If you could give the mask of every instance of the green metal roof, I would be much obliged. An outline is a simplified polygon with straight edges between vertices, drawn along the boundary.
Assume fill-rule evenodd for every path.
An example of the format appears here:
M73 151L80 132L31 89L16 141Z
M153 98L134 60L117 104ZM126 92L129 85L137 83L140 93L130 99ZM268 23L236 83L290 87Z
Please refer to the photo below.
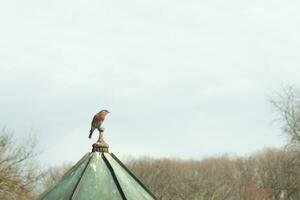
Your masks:
M55 186L41 195L40 200L156 200L155 196L136 178L114 154L106 152L99 152L94 152L88 153L70 169Z

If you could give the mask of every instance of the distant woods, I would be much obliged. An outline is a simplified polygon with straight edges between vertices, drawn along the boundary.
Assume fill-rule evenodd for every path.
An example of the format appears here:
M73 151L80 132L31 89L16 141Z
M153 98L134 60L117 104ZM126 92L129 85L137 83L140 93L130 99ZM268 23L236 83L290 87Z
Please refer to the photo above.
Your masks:
M226 156L204 159L200 161L196 160L153 159L151 158L143 158L131 160L127 162L127 166L139 177L160 200L296 200L300 199L300 151L292 150L267 149L248 157L238 158L240 157L233 158Z
M200 160L159 159L147 158L131 159L124 163L142 180L157 197L160 200L296 200L300 199L300 93L299 88L291 87L287 87L281 91L270 99L270 104L275 111L277 117L276 119L282 127L283 132L288 139L286 147L281 149L269 148L245 157L232 157L228 156L212 157ZM56 183L71 165L66 164L42 170L37 161L36 145L36 141L30 138L21 144L17 144L12 135L3 129L0 133L0 200L29 200L36 199L39 193L47 189Z

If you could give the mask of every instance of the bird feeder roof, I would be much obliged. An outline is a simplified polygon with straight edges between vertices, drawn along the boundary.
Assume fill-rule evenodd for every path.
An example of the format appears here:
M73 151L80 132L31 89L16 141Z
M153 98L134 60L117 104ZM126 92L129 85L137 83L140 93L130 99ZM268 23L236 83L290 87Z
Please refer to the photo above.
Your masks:
M139 181L114 154L106 152L96 152L98 151L88 153L71 168L53 188L41 195L40 200L153 200L157 198Z

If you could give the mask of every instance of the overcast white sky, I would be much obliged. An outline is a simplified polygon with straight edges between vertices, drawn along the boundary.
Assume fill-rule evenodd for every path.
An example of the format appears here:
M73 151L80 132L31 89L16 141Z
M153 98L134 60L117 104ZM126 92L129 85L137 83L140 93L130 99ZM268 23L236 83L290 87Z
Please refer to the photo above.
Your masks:
M207 156L228 153L243 155L268 147L280 147L284 142L276 125L272 124L273 115L267 101L268 94L284 85L291 84L299 85L300 43L300 1L259 0L255 1L230 0L226 1L197 0L193 1L158 0L160 1L128 0L105 1L99 0L51 0L46 1L34 0L10 0L0 2L0 126L12 130L19 139L31 133L37 134L42 153L41 161L46 165L58 164L65 161L76 161L91 149L91 145L97 138L96 133L91 141L88 137L90 122L94 114L103 108L111 111L104 125L106 129L105 137L110 146L110 150L120 157L147 155L157 157L201 158Z

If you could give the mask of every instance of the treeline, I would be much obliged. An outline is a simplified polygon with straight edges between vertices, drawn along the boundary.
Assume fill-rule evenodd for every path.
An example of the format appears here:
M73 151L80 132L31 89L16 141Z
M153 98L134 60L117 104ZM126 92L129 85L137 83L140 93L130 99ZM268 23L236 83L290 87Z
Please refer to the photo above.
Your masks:
M289 149L267 149L247 157L235 157L225 156L195 160L164 159L144 158L127 160L125 163L144 184L156 195L159 200L296 200L300 199L300 151ZM0 199L7 200L15 199L20 200L29 200L36 199L39 193L56 183L71 165L64 165L56 167L52 167L44 171L40 170L36 162L35 143L32 139L27 141L22 145L16 145L8 134L2 133L0 136Z
M144 158L131 160L127 162L127 166L141 179L160 200L296 200L300 199L300 151L295 150L267 149L248 157L239 157L233 158L228 156L224 156L215 158L209 158L202 160L184 160Z

